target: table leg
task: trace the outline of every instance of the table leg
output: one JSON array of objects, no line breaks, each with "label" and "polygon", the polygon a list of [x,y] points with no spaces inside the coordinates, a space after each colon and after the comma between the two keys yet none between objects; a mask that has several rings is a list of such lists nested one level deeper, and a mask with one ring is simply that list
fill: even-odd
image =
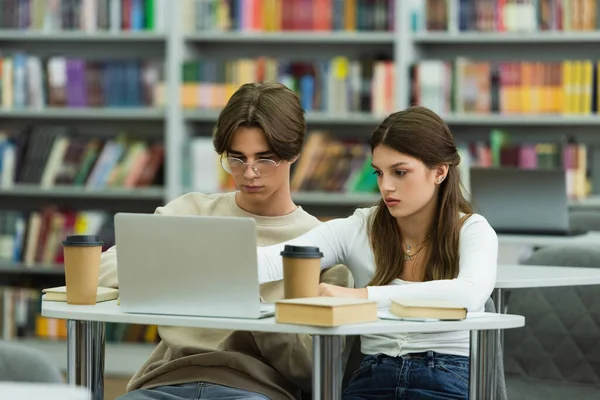
[{"label": "table leg", "polygon": [[492,298],[494,302],[496,309],[497,312],[502,314],[506,314],[507,310],[505,302],[505,294],[504,290],[500,288],[495,288],[492,294]]},{"label": "table leg", "polygon": [[[499,288],[495,288],[492,294],[492,298],[494,302],[496,308],[496,312],[502,314],[506,314],[507,312],[506,298],[506,294],[503,289]],[[501,347],[503,346],[504,332],[503,330],[498,330],[497,333],[498,338],[497,339]]]},{"label": "table leg", "polygon": [[342,396],[342,381],[343,377],[342,356],[342,337],[329,335],[313,335],[313,391],[312,400],[340,400]]},{"label": "table leg", "polygon": [[495,400],[497,391],[497,376],[496,372],[497,362],[496,358],[497,352],[497,330],[479,330],[481,331],[472,330],[470,333],[470,364],[469,397],[470,400]]},{"label": "table leg", "polygon": [[70,385],[86,387],[92,392],[92,400],[104,400],[104,373],[105,325],[103,322],[91,321],[68,320],[67,341],[67,381]]}]

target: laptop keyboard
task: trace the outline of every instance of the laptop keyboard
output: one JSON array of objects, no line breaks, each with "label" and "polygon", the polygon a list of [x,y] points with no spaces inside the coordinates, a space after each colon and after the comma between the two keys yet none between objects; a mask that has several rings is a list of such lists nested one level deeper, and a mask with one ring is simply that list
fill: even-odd
[{"label": "laptop keyboard", "polygon": [[274,304],[266,303],[261,303],[260,307],[260,311],[261,317],[267,317],[274,316],[275,312],[275,306]]},{"label": "laptop keyboard", "polygon": [[261,303],[260,307],[260,311],[263,312],[274,312],[275,310],[275,305],[270,303]]}]

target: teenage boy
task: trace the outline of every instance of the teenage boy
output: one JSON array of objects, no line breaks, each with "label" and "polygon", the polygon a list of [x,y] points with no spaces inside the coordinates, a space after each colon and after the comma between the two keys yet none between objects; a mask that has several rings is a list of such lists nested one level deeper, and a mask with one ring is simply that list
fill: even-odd
[{"label": "teenage boy", "polygon": [[[290,191],[290,166],[299,156],[305,139],[306,125],[303,110],[296,94],[281,84],[273,83],[254,83],[241,86],[231,98],[219,116],[213,141],[215,149],[220,156],[223,169],[231,175],[238,189],[234,192],[214,194],[188,193],[157,209],[156,214],[179,215],[205,215],[253,217],[257,225],[257,239],[260,246],[273,244],[295,238],[318,225],[319,221],[293,202]],[[302,393],[311,393],[311,336],[300,335],[218,330],[161,326],[158,331],[161,341],[148,360],[129,382],[127,392],[120,400],[239,399],[299,399]],[[117,276],[116,248],[113,247],[102,254],[100,286],[118,287]],[[322,273],[320,281],[353,288],[353,280],[345,266],[336,266]],[[268,303],[283,298],[283,284],[279,281],[261,286],[261,295]]]}]

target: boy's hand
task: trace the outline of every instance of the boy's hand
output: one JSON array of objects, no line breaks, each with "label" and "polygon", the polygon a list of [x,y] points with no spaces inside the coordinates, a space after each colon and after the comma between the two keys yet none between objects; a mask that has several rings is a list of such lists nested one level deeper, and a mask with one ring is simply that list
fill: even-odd
[{"label": "boy's hand", "polygon": [[354,289],[356,288],[348,288],[329,284],[323,283],[319,283],[319,295],[325,297],[332,297],[355,298],[361,298],[368,299],[368,293],[366,288]]}]

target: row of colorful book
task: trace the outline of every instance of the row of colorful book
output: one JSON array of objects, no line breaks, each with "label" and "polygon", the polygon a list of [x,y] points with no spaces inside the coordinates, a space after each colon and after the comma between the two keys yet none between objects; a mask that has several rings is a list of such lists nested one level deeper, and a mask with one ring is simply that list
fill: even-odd
[{"label": "row of colorful book", "polygon": [[487,139],[463,144],[468,149],[468,164],[472,167],[481,167],[485,168],[496,167],[511,167],[523,169],[564,169],[566,174],[567,190],[568,199],[581,199],[587,197],[591,192],[591,166],[593,161],[586,145],[578,142],[573,138],[566,135],[563,140],[554,142],[534,141],[523,141],[509,131],[502,129],[491,129]]},{"label": "row of colorful book", "polygon": [[54,56],[44,59],[38,56],[24,53],[17,53],[9,56],[0,57],[0,107],[7,109],[26,108],[41,109],[46,106],[79,108],[84,107],[150,107],[164,104],[164,63],[160,61],[135,59],[107,60],[88,60],[58,56]]},{"label": "row of colorful book", "polygon": [[11,29],[40,31],[46,33],[65,31],[77,31],[88,32],[107,31],[116,32],[129,31],[133,32],[142,31],[166,32],[168,27],[168,8],[170,4],[170,0],[25,0],[2,0],[0,6],[0,29]]},{"label": "row of colorful book", "polygon": [[199,31],[238,31],[242,32],[307,31],[394,31],[394,7],[396,0],[195,0],[183,0],[183,9],[184,27],[188,32]]},{"label": "row of colorful book", "polygon": [[58,185],[71,185],[95,191],[113,187],[134,189],[139,187],[161,186],[164,180],[162,175],[165,152],[163,141],[152,142],[135,138],[125,133],[106,139],[85,135],[71,128],[58,126],[37,126],[11,135],[5,132],[0,132],[0,188],[9,188],[17,184],[35,184],[46,190]]},{"label": "row of colorful book", "polygon": [[263,57],[222,61],[213,59],[189,61],[183,64],[183,83],[180,102],[185,109],[220,109],[225,105],[232,94],[243,83],[259,81],[275,81],[280,82],[299,94],[302,104],[306,111],[321,111],[331,115],[353,112],[367,112],[379,115],[385,115],[395,111],[395,74],[393,60],[355,60],[340,56],[328,60],[309,62],[279,60],[269,57]]},{"label": "row of colorful book", "polygon": [[[1,326],[2,331],[9,337],[4,339],[26,339],[53,340],[57,341],[66,340],[67,334],[66,320],[45,317],[41,316],[41,291],[33,289],[3,288],[0,291],[0,324],[7,323],[7,327]],[[107,323],[105,329],[105,339],[107,343],[148,343],[153,344],[159,341],[157,326],[150,325]],[[7,315],[2,314],[7,311]]]},{"label": "row of colorful book", "polygon": [[8,210],[0,210],[0,236],[2,240],[2,246],[0,250],[0,261],[12,264],[18,264],[27,267],[41,266],[45,267],[60,266],[63,262],[62,241],[67,235],[88,234],[98,234],[104,242],[104,249],[114,245],[113,218],[110,213],[100,210],[78,210],[67,208],[62,208],[52,204],[46,204],[38,209],[30,211]]},{"label": "row of colorful book", "polygon": [[597,0],[462,0],[458,1],[450,0],[410,0],[414,30],[458,32],[472,31],[489,32],[533,32],[556,31],[562,32],[575,31],[594,31],[600,29],[600,22],[597,11]]},{"label": "row of colorful book", "polygon": [[[371,165],[371,150],[366,140],[339,139],[327,131],[310,131],[299,159],[292,166],[290,185],[292,192],[323,192],[344,194],[353,193],[377,193],[378,189],[376,176]],[[465,172],[472,167],[514,167],[526,169],[563,168],[568,175],[569,185],[567,194],[572,198],[581,198],[590,194],[588,166],[591,162],[585,145],[572,141],[548,142],[542,141],[522,142],[505,130],[493,129],[486,139],[470,142],[458,140],[459,150],[462,158],[460,169]],[[208,193],[235,190],[233,178],[221,168],[219,157],[215,155],[210,137],[198,137],[190,140],[183,158],[183,177],[182,186],[186,189]]]},{"label": "row of colorful book", "polygon": [[550,62],[522,61],[491,62],[458,57],[454,61],[438,60],[427,60],[416,63],[411,70],[412,88],[410,102],[426,106],[441,114],[462,113],[487,114],[491,113],[528,115],[541,114],[576,115],[590,115],[599,113],[600,80],[598,76],[600,72],[599,62],[590,60],[569,60]]}]

